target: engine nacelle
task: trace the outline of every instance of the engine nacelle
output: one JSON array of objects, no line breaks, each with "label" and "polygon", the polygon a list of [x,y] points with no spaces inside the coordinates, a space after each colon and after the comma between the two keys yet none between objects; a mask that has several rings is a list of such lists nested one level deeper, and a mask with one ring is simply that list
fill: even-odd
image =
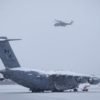
[{"label": "engine nacelle", "polygon": [[3,75],[1,73],[0,75],[0,81],[3,81],[5,79]]},{"label": "engine nacelle", "polygon": [[4,79],[5,78],[0,78],[0,81],[3,81]]},{"label": "engine nacelle", "polygon": [[99,83],[100,83],[100,78],[94,77],[90,77],[88,80],[89,83],[93,85],[95,85]]}]

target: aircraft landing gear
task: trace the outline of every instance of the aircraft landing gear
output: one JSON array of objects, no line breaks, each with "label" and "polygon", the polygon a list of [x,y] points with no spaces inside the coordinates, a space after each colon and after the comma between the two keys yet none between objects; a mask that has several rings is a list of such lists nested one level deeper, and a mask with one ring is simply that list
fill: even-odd
[{"label": "aircraft landing gear", "polygon": [[44,92],[44,90],[38,89],[31,89],[29,90],[33,93],[41,92]]},{"label": "aircraft landing gear", "polygon": [[85,92],[88,92],[88,89],[84,89],[81,91]]},{"label": "aircraft landing gear", "polygon": [[78,89],[74,88],[76,89],[73,89],[74,92],[78,92]]},{"label": "aircraft landing gear", "polygon": [[89,86],[91,85],[87,84],[83,87],[82,91],[84,92],[88,92],[88,87],[91,87]]},{"label": "aircraft landing gear", "polygon": [[64,90],[59,90],[56,89],[52,90],[52,92],[64,92]]}]

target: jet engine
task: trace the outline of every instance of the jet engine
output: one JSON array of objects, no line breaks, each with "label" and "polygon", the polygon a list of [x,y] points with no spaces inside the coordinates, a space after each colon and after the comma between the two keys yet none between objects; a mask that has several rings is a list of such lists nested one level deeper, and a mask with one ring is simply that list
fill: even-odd
[{"label": "jet engine", "polygon": [[94,77],[90,77],[88,80],[89,83],[93,85],[95,85],[99,83],[100,83],[100,78]]}]

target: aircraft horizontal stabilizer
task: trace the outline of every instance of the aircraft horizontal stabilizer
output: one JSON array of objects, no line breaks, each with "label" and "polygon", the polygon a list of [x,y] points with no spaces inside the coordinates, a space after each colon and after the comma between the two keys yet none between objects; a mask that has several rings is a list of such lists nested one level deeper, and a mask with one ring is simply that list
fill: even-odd
[{"label": "aircraft horizontal stabilizer", "polygon": [[22,40],[20,39],[9,39],[6,37],[0,37],[0,41],[13,41]]}]

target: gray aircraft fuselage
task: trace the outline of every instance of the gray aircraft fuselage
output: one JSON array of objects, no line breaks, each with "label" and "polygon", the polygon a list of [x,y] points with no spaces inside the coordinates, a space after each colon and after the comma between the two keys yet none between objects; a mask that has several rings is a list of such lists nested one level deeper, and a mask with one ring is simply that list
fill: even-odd
[{"label": "gray aircraft fuselage", "polygon": [[[60,74],[47,74],[36,71],[27,71],[23,69],[21,71],[21,68],[14,68],[10,69],[7,69],[0,72],[4,75],[5,78],[10,79],[17,83],[30,89],[32,92],[49,90],[54,91],[62,91],[70,89],[74,89],[78,88],[78,87],[81,83],[85,83],[89,82],[90,77],[70,75]],[[93,84],[98,84],[100,80],[99,81],[96,77],[95,80],[93,77],[90,83]]]},{"label": "gray aircraft fuselage", "polygon": [[51,75],[47,74],[43,73],[45,74],[35,71],[27,71],[21,70],[18,68],[16,69],[12,68],[14,69],[9,69],[1,71],[1,72],[4,76],[5,78],[10,79],[17,83],[26,87],[30,88],[30,90],[39,91],[50,90],[55,91],[53,90],[61,91],[71,89],[78,87],[78,84],[73,76],[65,75],[53,74]]}]

